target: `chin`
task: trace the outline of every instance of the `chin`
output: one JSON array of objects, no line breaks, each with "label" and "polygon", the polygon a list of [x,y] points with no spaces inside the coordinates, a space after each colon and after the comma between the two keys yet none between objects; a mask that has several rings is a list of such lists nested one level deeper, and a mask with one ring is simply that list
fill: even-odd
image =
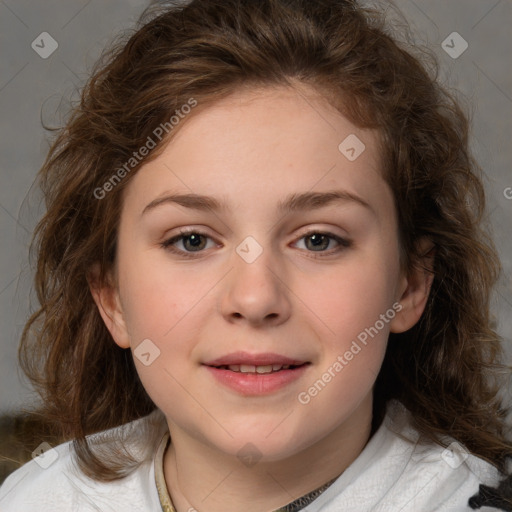
[{"label": "chin", "polygon": [[282,461],[296,454],[315,443],[316,436],[306,437],[303,428],[295,431],[286,430],[282,430],[278,433],[265,429],[258,428],[252,429],[231,430],[227,429],[233,437],[226,439],[224,437],[225,442],[218,444],[213,440],[210,441],[215,447],[228,455],[238,457],[243,463],[245,458],[249,459],[250,461],[258,459],[258,462],[275,462]]}]

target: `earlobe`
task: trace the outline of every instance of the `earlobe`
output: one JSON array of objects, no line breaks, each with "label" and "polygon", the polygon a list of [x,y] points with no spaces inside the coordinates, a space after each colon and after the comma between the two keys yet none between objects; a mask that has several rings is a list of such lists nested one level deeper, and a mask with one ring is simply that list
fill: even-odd
[{"label": "earlobe", "polygon": [[119,297],[118,289],[115,284],[113,277],[109,274],[107,282],[101,282],[99,276],[99,264],[95,264],[90,270],[87,278],[90,291],[100,314],[106,326],[113,338],[116,344],[122,348],[130,348],[130,343],[129,338]]},{"label": "earlobe", "polygon": [[390,323],[390,331],[394,333],[399,333],[407,331],[415,325],[419,320],[425,309],[434,277],[434,268],[435,248],[432,242],[427,239],[422,239],[418,245],[418,256],[412,266],[407,276],[404,276],[399,301],[402,308]]}]

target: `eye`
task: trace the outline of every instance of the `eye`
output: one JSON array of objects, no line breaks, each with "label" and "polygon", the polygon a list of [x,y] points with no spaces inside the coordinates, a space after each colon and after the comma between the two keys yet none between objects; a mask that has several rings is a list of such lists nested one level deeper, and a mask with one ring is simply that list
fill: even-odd
[{"label": "eye", "polygon": [[[317,257],[329,256],[351,246],[351,242],[332,233],[316,231],[310,231],[302,236],[298,241],[304,240],[306,249],[309,252],[315,252],[320,253]],[[333,240],[337,245],[334,250],[326,251]]]},{"label": "eye", "polygon": [[[197,230],[183,230],[177,235],[161,243],[161,247],[169,251],[182,256],[192,258],[200,255],[205,249],[215,247],[215,243],[207,247],[207,241],[212,240],[207,234]],[[312,257],[327,257],[351,246],[351,242],[332,233],[316,231],[310,231],[299,238],[297,243],[305,239],[305,251],[310,252],[319,253]],[[333,242],[337,244],[333,249],[326,251]],[[176,247],[181,244],[182,248]]]},{"label": "eye", "polygon": [[[160,244],[163,248],[186,257],[194,257],[194,253],[202,252],[206,247],[206,240],[208,239],[213,240],[206,234],[196,230],[183,230],[177,235],[165,241]],[[175,247],[180,243],[182,244],[183,249]]]}]

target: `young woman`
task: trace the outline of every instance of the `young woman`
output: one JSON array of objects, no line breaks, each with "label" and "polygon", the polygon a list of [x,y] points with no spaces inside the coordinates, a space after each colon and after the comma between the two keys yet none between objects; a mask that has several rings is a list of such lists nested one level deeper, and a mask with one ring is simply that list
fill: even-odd
[{"label": "young woman", "polygon": [[65,443],[49,449],[10,476],[0,490],[1,511],[63,510],[226,511],[461,511],[480,506],[512,510],[500,484],[512,451],[497,390],[501,342],[490,325],[489,295],[498,271],[498,260],[480,225],[485,200],[477,166],[468,149],[468,123],[458,104],[439,86],[423,64],[390,35],[381,15],[347,0],[194,0],[187,5],[150,10],[137,32],[105,56],[83,91],[82,99],[52,147],[40,175],[48,210],[35,232],[38,255],[36,285],[41,306],[25,327],[20,354],[24,369],[43,394],[45,416],[60,425]]}]

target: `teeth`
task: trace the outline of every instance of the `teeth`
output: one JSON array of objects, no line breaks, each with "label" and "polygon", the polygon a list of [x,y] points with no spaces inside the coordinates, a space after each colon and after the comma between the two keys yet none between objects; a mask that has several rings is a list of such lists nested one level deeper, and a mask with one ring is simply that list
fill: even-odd
[{"label": "teeth", "polygon": [[220,368],[226,368],[230,370],[235,372],[246,373],[251,373],[264,374],[282,370],[290,369],[290,365],[271,364],[273,365],[262,365],[258,366],[252,365],[235,365],[223,366]]},{"label": "teeth", "polygon": [[273,370],[273,365],[268,365],[264,366],[258,366],[256,367],[256,371],[258,374],[271,373]]}]

